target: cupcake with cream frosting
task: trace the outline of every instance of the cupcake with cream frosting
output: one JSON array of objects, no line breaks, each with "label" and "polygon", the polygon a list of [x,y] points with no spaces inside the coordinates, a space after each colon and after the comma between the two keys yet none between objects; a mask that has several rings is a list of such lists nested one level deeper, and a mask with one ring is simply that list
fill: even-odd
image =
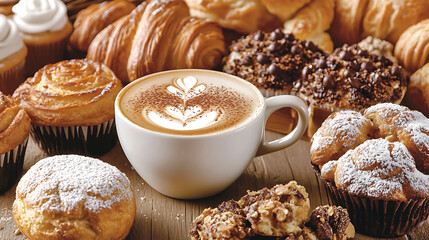
[{"label": "cupcake with cream frosting", "polygon": [[12,8],[14,14],[13,19],[21,33],[22,38],[28,49],[26,72],[28,76],[33,75],[37,70],[50,63],[54,63],[63,60],[68,39],[72,32],[72,25],[68,19],[66,6],[61,0],[22,0]]},{"label": "cupcake with cream frosting", "polygon": [[0,91],[6,94],[12,94],[17,87],[24,81],[25,64],[25,60],[27,55],[27,49],[22,40],[19,34],[18,30],[16,26],[11,20],[7,19],[4,15],[0,14]]},{"label": "cupcake with cream frosting", "polygon": [[12,12],[12,7],[19,1],[15,0],[0,0],[0,14],[6,15],[6,16],[11,14]]}]

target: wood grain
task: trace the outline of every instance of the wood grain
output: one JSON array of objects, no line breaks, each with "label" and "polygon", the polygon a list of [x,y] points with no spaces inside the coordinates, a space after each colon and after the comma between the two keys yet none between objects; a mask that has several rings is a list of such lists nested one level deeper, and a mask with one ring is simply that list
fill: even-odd
[{"label": "wood grain", "polygon": [[[104,161],[116,166],[128,176],[133,185],[136,197],[137,207],[137,212],[134,224],[127,239],[178,240],[189,239],[188,232],[192,220],[201,213],[204,208],[216,206],[223,201],[231,199],[237,200],[249,190],[256,190],[266,187],[270,187],[280,183],[285,183],[294,179],[306,188],[309,193],[312,208],[330,203],[324,187],[311,168],[309,153],[310,143],[305,140],[300,140],[294,145],[284,150],[255,158],[240,178],[228,188],[219,194],[209,198],[184,201],[163,196],[154,190],[139,177],[125,157],[119,144],[110,152],[101,158]],[[0,233],[0,239],[26,239],[23,235],[14,236],[14,232],[17,228],[14,222],[11,209],[14,198],[15,187],[0,196],[0,227],[4,228]],[[28,170],[34,163],[47,156],[30,140],[24,167],[24,171]],[[423,226],[408,236],[395,239],[402,240],[408,239],[421,240],[429,239],[429,222],[425,222]],[[280,133],[267,132],[267,139],[273,139],[281,137]],[[357,234],[355,239],[362,240],[372,240],[376,238]]]}]

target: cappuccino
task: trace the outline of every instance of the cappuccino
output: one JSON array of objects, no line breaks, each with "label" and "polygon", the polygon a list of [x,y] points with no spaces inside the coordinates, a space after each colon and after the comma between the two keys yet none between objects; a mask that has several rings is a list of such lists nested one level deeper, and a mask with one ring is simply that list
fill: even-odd
[{"label": "cappuccino", "polygon": [[234,128],[238,128],[258,115],[263,105],[263,97],[251,84],[243,80],[227,75],[221,79],[218,74],[214,74],[204,71],[196,71],[189,75],[185,75],[173,72],[156,74],[136,83],[120,96],[119,104],[120,110],[129,120],[143,128],[160,133],[179,135],[199,135],[210,134]]}]

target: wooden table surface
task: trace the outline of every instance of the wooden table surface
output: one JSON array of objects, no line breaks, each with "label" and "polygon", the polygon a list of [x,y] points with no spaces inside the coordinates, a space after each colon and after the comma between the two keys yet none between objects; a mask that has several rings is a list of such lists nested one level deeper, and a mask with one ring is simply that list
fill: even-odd
[{"label": "wooden table surface", "polygon": [[[310,165],[309,149],[311,144],[305,140],[301,140],[287,149],[263,156],[254,159],[240,178],[223,192],[215,196],[203,199],[185,201],[169,198],[158,193],[142,180],[130,165],[118,143],[114,149],[100,159],[117,167],[127,175],[131,181],[136,195],[137,212],[134,224],[127,239],[145,239],[162,240],[175,239],[180,240],[189,239],[188,232],[191,221],[202,212],[204,208],[215,207],[223,201],[231,199],[237,200],[249,190],[256,190],[266,187],[271,187],[277,184],[286,183],[293,179],[305,187],[310,196],[311,205],[312,209],[322,204],[328,204],[329,201],[323,185],[315,175]],[[12,189],[0,196],[0,230],[0,239],[26,239],[23,235],[14,235],[17,228],[14,222],[11,210],[15,195],[15,186]],[[35,162],[47,156],[30,140],[27,152],[24,168],[25,173]],[[411,234],[397,239],[405,239],[422,240],[429,239],[429,221],[426,221],[423,226]],[[275,139],[283,135],[273,132],[267,132],[267,139]],[[357,234],[355,239],[375,239],[367,236]]]}]

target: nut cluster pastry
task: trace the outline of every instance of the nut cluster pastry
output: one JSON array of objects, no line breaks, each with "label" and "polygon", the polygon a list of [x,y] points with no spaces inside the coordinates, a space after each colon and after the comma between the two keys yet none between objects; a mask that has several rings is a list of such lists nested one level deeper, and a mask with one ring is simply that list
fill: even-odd
[{"label": "nut cluster pastry", "polygon": [[300,77],[302,68],[316,58],[326,54],[311,42],[304,41],[296,39],[292,34],[284,34],[279,28],[274,31],[266,33],[260,31],[242,38],[235,42],[230,47],[230,54],[224,60],[223,71],[240,77],[250,82],[263,91],[266,91],[265,95],[268,96],[281,93],[285,94],[290,93],[294,81]]},{"label": "nut cluster pastry", "polygon": [[63,126],[84,125],[84,126],[95,125],[108,121],[114,118],[114,101],[122,86],[121,82],[109,68],[102,64],[83,59],[84,60],[74,60],[64,61],[54,64],[49,64],[37,72],[32,78],[28,78],[15,92],[13,96],[17,102],[30,116],[33,124],[38,125]]},{"label": "nut cluster pastry", "polygon": [[383,103],[370,107],[362,114],[352,111],[344,111],[335,113],[330,116],[312,138],[311,153],[312,163],[320,167],[322,178],[335,183],[338,188],[357,196],[377,198],[387,200],[406,201],[410,199],[429,197],[429,176],[425,175],[429,173],[429,119],[419,112],[410,110],[406,107],[389,103]]},{"label": "nut cluster pastry", "polygon": [[310,206],[308,195],[304,187],[298,185],[294,180],[285,185],[277,185],[270,189],[265,188],[259,191],[254,192],[250,192],[238,201],[231,200],[220,204],[216,209],[209,208],[204,210],[202,214],[195,219],[191,226],[190,234],[192,239],[257,239],[261,238],[272,239],[300,239],[301,236],[305,239],[320,239],[319,237],[328,237],[322,239],[346,239],[354,236],[354,229],[348,217],[347,211],[339,207],[327,206],[316,208],[308,219]]},{"label": "nut cluster pastry", "polygon": [[189,10],[185,2],[178,0],[169,1],[151,0],[142,3],[128,15],[110,25],[98,34],[92,42],[88,50],[88,58],[105,64],[113,70],[123,82],[129,82],[148,74],[165,70],[188,68],[196,68],[211,69],[218,66],[226,50],[223,33],[221,27],[215,23],[204,19],[194,18],[189,15]]}]

